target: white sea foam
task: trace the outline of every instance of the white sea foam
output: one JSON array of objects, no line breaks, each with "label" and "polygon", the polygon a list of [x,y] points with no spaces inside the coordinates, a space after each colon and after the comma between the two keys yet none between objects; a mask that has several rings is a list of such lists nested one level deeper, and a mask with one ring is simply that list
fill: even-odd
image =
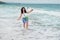
[{"label": "white sea foam", "polygon": [[56,11],[52,10],[48,11],[50,10],[38,9],[33,8],[34,11],[32,12],[37,13],[46,14],[55,16],[59,16],[60,18],[60,11]]},{"label": "white sea foam", "polygon": [[[59,19],[60,21],[59,16],[60,18],[59,12],[60,14],[60,12],[54,11],[48,11],[41,9],[37,9],[29,7],[31,8],[27,8],[28,12],[29,11],[32,9],[33,9],[33,13],[32,11],[29,17],[29,29],[27,30],[24,29],[22,25],[23,25],[22,20],[17,21],[18,16],[20,15],[20,11],[19,7],[15,8],[17,7],[9,7],[11,8],[5,7],[6,8],[2,7],[0,10],[0,40],[59,40],[60,38],[60,33],[59,35],[60,31],[60,26],[58,26],[60,22]],[[56,15],[58,18],[55,17]],[[53,16],[50,15],[54,15],[54,17]],[[6,9],[5,11],[3,10]],[[3,13],[3,11],[4,11],[4,12]],[[48,15],[45,15],[46,14]],[[42,15],[44,16],[41,16]],[[58,25],[57,26],[57,24],[58,24]]]}]

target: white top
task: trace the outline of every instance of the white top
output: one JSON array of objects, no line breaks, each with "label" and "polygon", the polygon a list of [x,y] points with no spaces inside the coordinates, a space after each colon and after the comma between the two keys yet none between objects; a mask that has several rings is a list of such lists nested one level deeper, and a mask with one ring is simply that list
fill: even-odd
[{"label": "white top", "polygon": [[28,17],[28,13],[23,13],[22,15],[23,19],[24,17]]}]

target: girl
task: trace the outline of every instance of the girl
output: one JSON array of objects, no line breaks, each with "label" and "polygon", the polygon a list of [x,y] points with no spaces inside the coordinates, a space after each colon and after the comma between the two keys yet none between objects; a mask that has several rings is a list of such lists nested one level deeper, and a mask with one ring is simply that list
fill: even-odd
[{"label": "girl", "polygon": [[28,14],[34,10],[32,8],[28,13],[25,8],[26,7],[22,7],[21,9],[21,13],[18,19],[19,21],[22,17],[23,23],[23,27],[27,29],[28,29]]}]

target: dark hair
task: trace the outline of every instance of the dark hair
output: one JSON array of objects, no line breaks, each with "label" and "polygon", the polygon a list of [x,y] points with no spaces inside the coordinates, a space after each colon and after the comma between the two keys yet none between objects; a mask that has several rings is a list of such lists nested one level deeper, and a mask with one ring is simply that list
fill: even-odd
[{"label": "dark hair", "polygon": [[25,8],[26,7],[22,7],[21,10],[21,14],[23,14],[23,9],[24,9],[24,13],[27,13],[26,9]]}]

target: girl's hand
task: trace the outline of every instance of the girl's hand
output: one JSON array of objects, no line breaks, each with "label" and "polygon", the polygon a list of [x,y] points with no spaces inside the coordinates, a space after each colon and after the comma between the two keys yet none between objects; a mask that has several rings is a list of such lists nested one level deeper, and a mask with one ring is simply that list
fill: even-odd
[{"label": "girl's hand", "polygon": [[32,9],[28,12],[26,13],[30,13],[34,10]]}]

